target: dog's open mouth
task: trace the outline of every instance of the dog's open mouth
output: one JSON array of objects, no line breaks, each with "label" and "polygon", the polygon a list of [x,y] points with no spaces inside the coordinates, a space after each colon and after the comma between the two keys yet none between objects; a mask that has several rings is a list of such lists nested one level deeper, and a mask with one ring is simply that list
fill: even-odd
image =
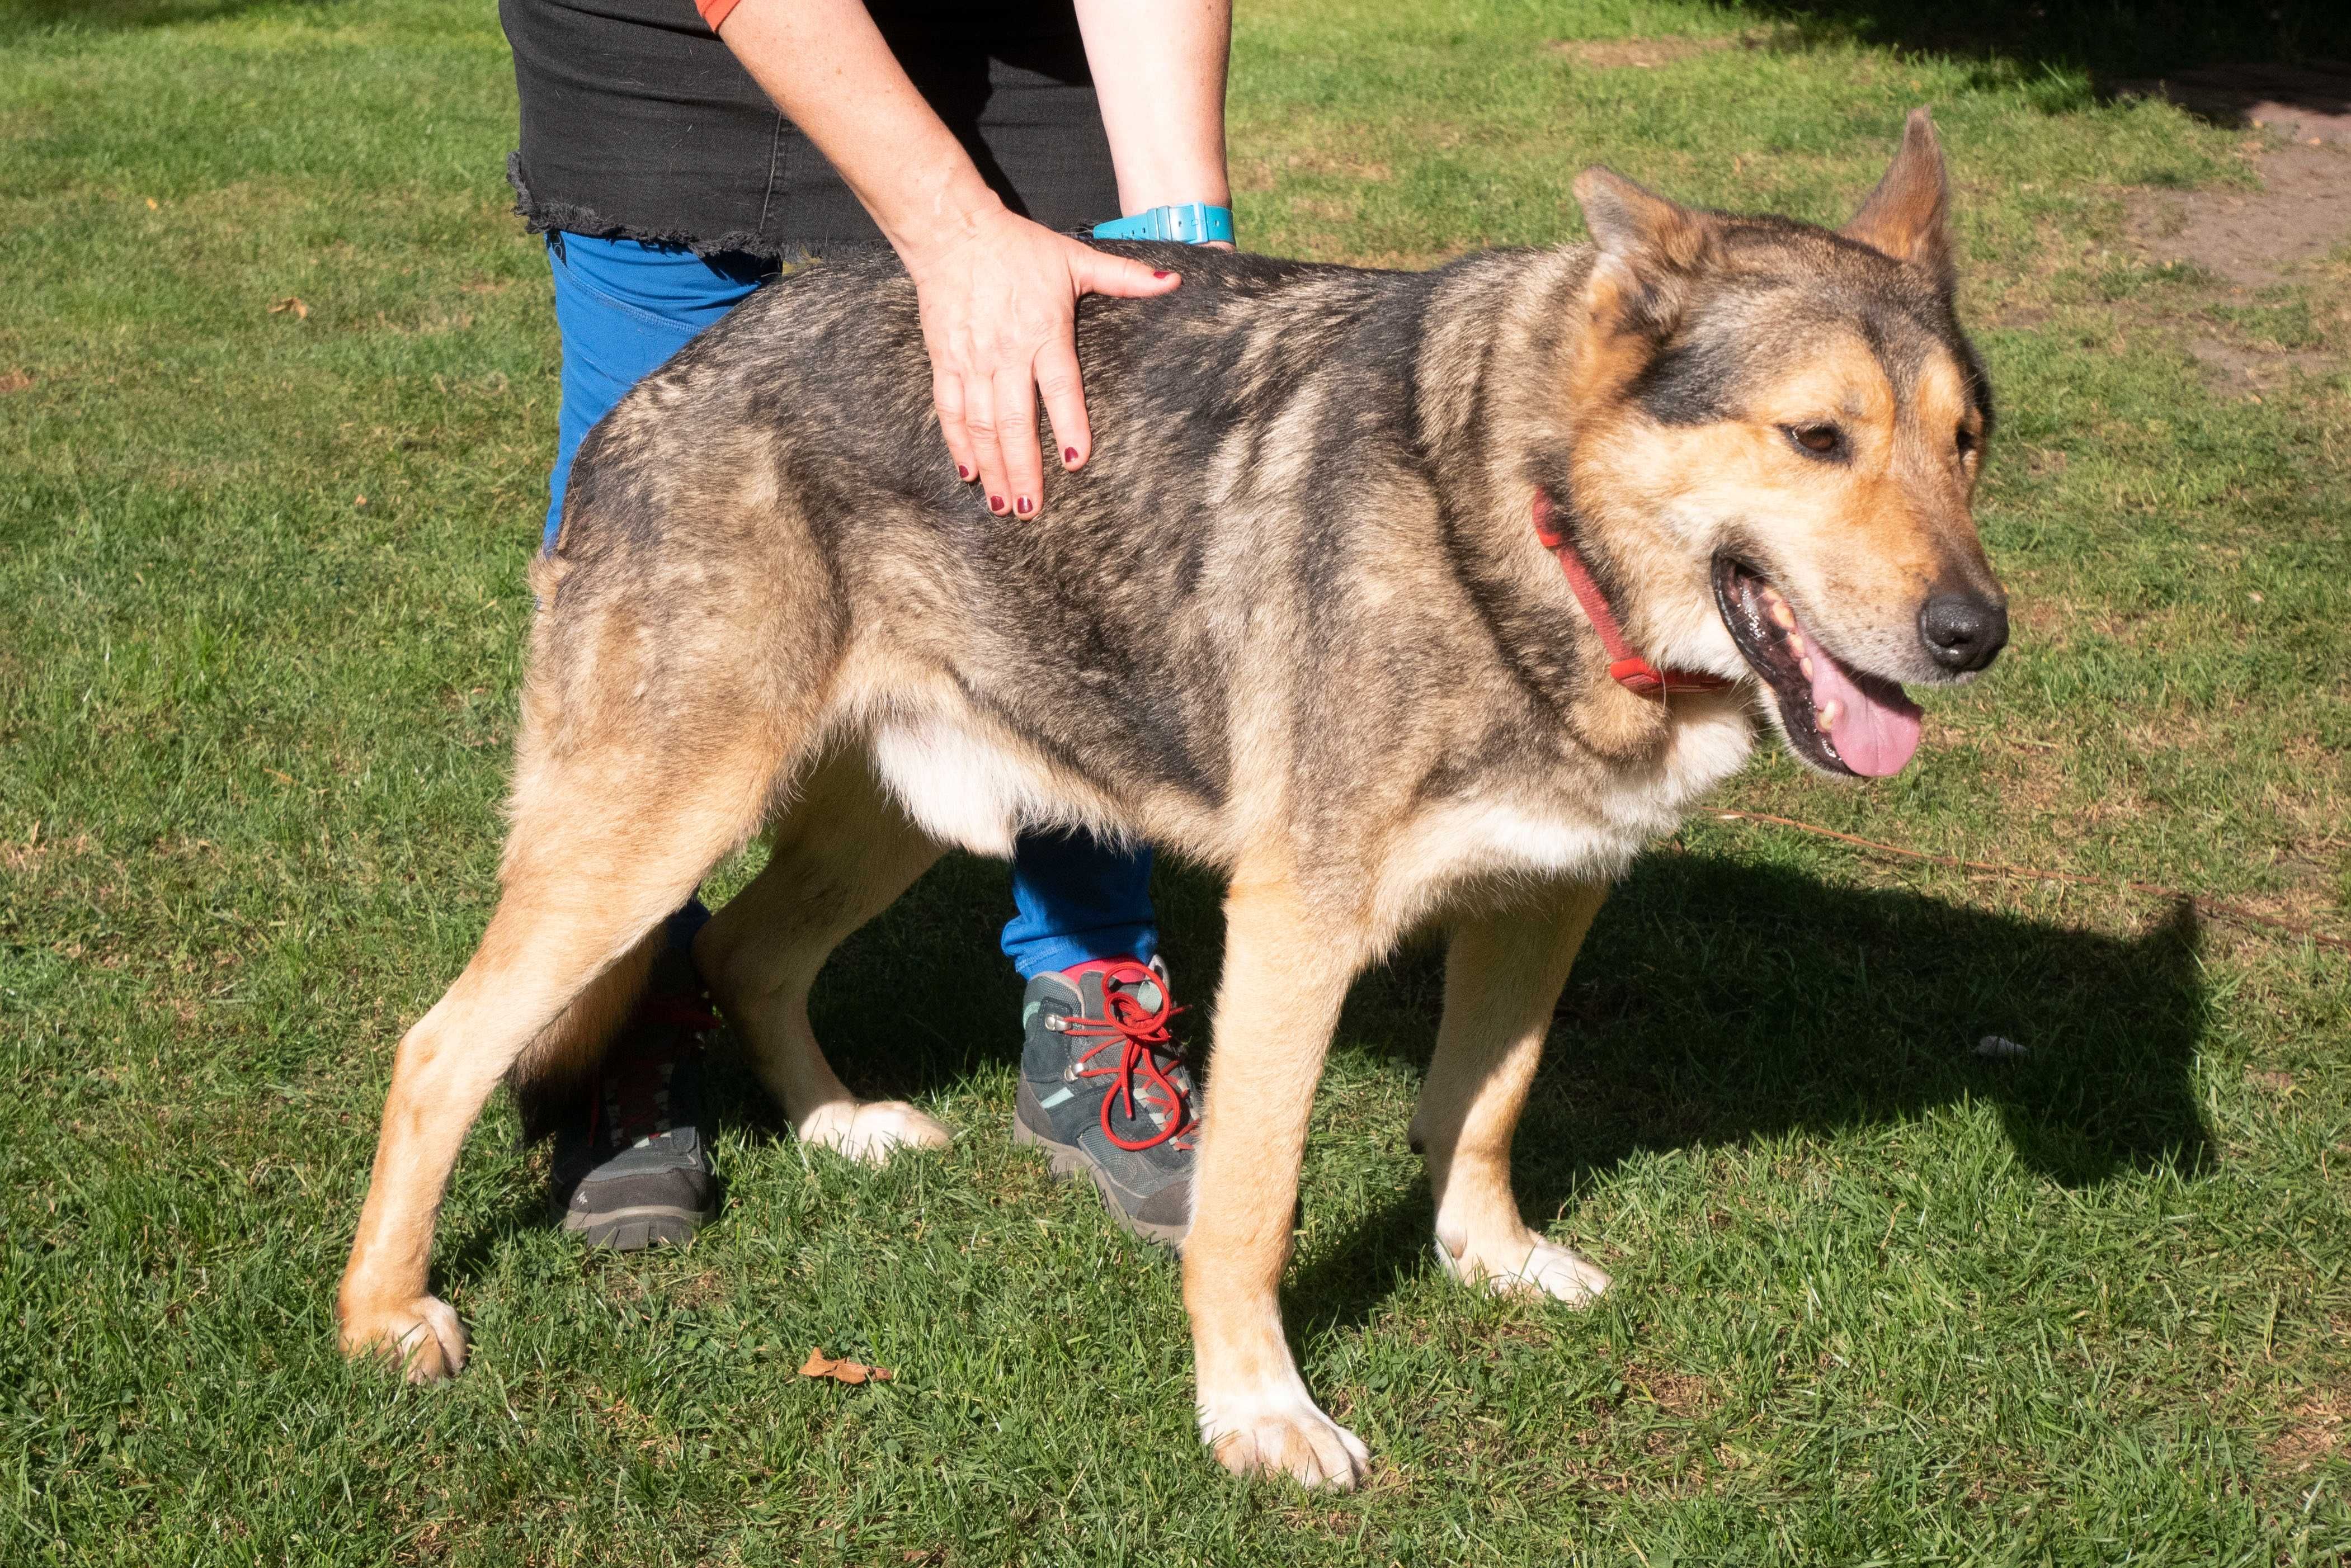
[{"label": "dog's open mouth", "polygon": [[1760,573],[1725,556],[1715,561],[1713,577],[1719,613],[1745,659],[1773,692],[1790,746],[1802,758],[1827,771],[1872,777],[1890,776],[1904,768],[1919,745],[1921,711],[1899,684],[1850,669],[1806,632],[1787,600]]}]

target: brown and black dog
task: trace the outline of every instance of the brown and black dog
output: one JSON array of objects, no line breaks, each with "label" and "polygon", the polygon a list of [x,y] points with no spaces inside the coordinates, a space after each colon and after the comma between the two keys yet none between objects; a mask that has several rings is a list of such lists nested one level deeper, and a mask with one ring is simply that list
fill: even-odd
[{"label": "brown and black dog", "polygon": [[1897,683],[1968,680],[2006,640],[2005,603],[1970,516],[1991,412],[1983,372],[1954,315],[1941,154],[1921,110],[1884,180],[1844,230],[1687,210],[1600,169],[1575,182],[1593,244],[1479,255],[1424,275],[1133,246],[1186,275],[1165,297],[1084,302],[1078,341],[1098,448],[1032,524],[995,517],[943,461],[913,287],[890,262],[812,266],[760,293],[622,400],[580,452],[556,550],[542,561],[498,909],[471,964],[400,1044],[371,1189],[339,1301],[346,1347],[392,1354],[420,1380],[458,1371],[465,1337],[426,1279],[437,1207],[466,1130],[502,1076],[528,1085],[580,1071],[641,987],[662,921],[720,859],[764,830],[774,845],[765,870],[698,938],[696,961],[753,1063],[804,1137],[867,1158],[946,1134],[908,1106],[857,1104],[812,1039],[804,1001],[826,954],[951,846],[1005,855],[1017,829],[1059,823],[1158,845],[1229,874],[1227,950],[1184,1284],[1195,1332],[1200,1432],[1228,1467],[1345,1486],[1365,1465],[1364,1446],[1318,1410],[1295,1369],[1276,1304],[1312,1094],[1349,981],[1416,926],[1450,930],[1445,1010],[1412,1133],[1428,1163],[1442,1261],[1463,1282],[1582,1302],[1607,1284],[1599,1269],[1526,1225],[1510,1191],[1511,1137],[1567,971],[1612,878],[1747,757],[1761,722],[1821,770],[1889,774],[1917,745],[1918,713]]}]

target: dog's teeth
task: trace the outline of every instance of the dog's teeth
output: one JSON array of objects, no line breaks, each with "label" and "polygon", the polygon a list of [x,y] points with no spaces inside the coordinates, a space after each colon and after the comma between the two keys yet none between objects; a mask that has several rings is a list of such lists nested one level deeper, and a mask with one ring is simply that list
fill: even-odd
[{"label": "dog's teeth", "polygon": [[1772,622],[1783,630],[1793,631],[1797,624],[1797,619],[1792,608],[1783,601],[1775,597],[1769,607],[1769,616]]},{"label": "dog's teeth", "polygon": [[1823,731],[1832,730],[1841,713],[1842,706],[1840,701],[1833,699],[1816,710],[1815,717],[1818,726]]},{"label": "dog's teeth", "polygon": [[1786,635],[1786,641],[1790,649],[1801,659],[1808,653],[1808,645],[1801,633],[1791,630]]},{"label": "dog's teeth", "polygon": [[1808,656],[1798,660],[1801,671],[1808,680],[1813,678],[1814,671],[1813,662]]}]

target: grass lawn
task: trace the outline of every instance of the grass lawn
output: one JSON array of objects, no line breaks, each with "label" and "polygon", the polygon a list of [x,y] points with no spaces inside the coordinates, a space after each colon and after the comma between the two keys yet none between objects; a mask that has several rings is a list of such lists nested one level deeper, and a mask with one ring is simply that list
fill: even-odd
[{"label": "grass lawn", "polygon": [[[1961,876],[1751,824],[1703,819],[1646,857],[1603,919],[1566,996],[1519,1152],[1527,1211],[1614,1272],[1617,1289],[1583,1314],[1458,1293],[1427,1262],[1428,1190],[1403,1139],[1440,988],[1434,950],[1414,948],[1357,988],[1320,1103],[1287,1309],[1309,1384],[1375,1451],[1367,1489],[1338,1500],[1231,1481],[1197,1449],[1177,1277],[1008,1140],[1019,987],[994,955],[1003,867],[956,858],[841,954],[817,997],[818,1029],[855,1085],[914,1097],[966,1136],[876,1173],[800,1149],[737,1067],[717,1067],[724,1220],[683,1251],[589,1257],[541,1220],[543,1167],[500,1100],[465,1153],[443,1222],[435,1280],[475,1334],[462,1380],[413,1390],[338,1356],[330,1316],[397,1035],[457,971],[486,917],[558,369],[546,264],[507,209],[512,78],[489,0],[0,0],[0,1563],[2324,1563],[2351,1555],[2351,967],[2339,950],[2193,917],[2138,893]],[[2250,294],[2133,251],[2134,192],[2252,189],[2252,136],[2095,91],[2081,49],[2106,37],[2118,69],[2160,69],[2162,39],[2125,27],[1923,53],[1855,5],[1740,10],[1677,0],[1244,0],[1232,110],[1240,222],[1257,249],[1420,266],[1479,245],[1575,238],[1567,179],[1601,160],[1687,200],[1838,219],[1882,169],[1909,105],[1934,104],[1954,169],[1967,297],[2004,408],[1981,518],[2017,601],[2016,646],[1987,682],[1932,700],[1926,751],[1896,782],[1837,788],[1765,754],[1721,799],[1928,850],[2175,886],[2351,933],[2351,254],[2306,264]],[[1218,957],[1217,888],[1175,867],[1161,877],[1173,961],[1204,1004]],[[2197,339],[2298,355],[2256,396],[2188,356]],[[894,1367],[895,1382],[853,1389],[794,1375],[810,1345]]]}]

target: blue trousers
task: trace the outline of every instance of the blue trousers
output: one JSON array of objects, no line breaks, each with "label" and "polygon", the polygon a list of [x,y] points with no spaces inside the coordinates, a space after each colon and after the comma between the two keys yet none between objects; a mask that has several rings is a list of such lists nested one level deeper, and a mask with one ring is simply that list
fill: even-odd
[{"label": "blue trousers", "polygon": [[[764,265],[752,258],[698,257],[689,251],[636,242],[554,233],[548,243],[563,355],[559,439],[542,548],[555,545],[572,458],[588,431],[639,380],[759,286]],[[1024,979],[1093,960],[1129,956],[1148,962],[1156,950],[1155,917],[1148,896],[1151,851],[1118,852],[1080,832],[1023,835],[1016,844],[1012,883],[1016,912],[1000,934],[1002,949]],[[708,914],[697,902],[672,919],[673,936],[687,941]]]}]

